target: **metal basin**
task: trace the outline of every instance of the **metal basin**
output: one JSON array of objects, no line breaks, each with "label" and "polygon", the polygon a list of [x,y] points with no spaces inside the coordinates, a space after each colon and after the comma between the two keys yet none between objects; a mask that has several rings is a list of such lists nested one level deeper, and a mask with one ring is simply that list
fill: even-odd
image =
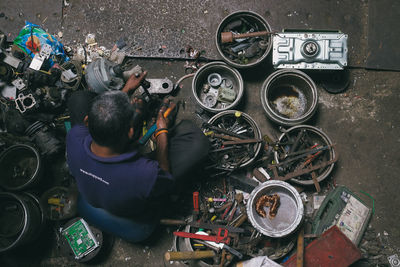
[{"label": "metal basin", "polygon": [[[325,161],[329,161],[335,158],[336,153],[333,147],[332,149],[332,142],[330,138],[321,130],[313,126],[305,125],[299,125],[291,128],[284,132],[279,138],[279,142],[283,143],[288,141],[288,139],[296,137],[301,130],[305,130],[309,140],[311,144],[317,144],[321,146],[327,146],[331,147],[331,148],[323,152],[323,154],[318,157],[318,160]],[[333,163],[329,165],[316,171],[317,181],[320,182],[327,178],[333,169],[335,164]],[[296,178],[292,178],[291,181],[302,185],[314,185],[311,174],[305,174]],[[274,154],[275,162],[279,163],[281,156],[282,151],[275,151]],[[285,148],[289,150],[291,148],[287,147]],[[314,162],[315,165],[319,163]]]},{"label": "metal basin", "polygon": [[[210,157],[214,163],[219,162],[221,168],[228,170],[232,170],[236,168],[241,168],[246,166],[253,162],[258,155],[262,147],[262,143],[257,143],[251,144],[236,145],[235,149],[227,150],[222,153],[221,152],[215,153],[210,152]],[[238,120],[235,114],[240,113],[240,125],[246,126],[247,132],[242,134],[240,134],[249,139],[262,139],[261,131],[259,127],[255,121],[246,113],[234,110],[228,110],[219,113],[215,115],[210,119],[208,123],[221,128],[221,126],[228,130],[232,130],[232,132],[239,133],[235,131],[235,124]],[[215,142],[210,140],[212,144]],[[244,153],[243,151],[248,151]],[[239,162],[239,165],[236,164]],[[218,145],[214,146],[217,147]]]},{"label": "metal basin", "polygon": [[[275,238],[287,236],[295,231],[303,219],[304,207],[300,196],[294,187],[287,183],[282,181],[277,181],[268,181],[258,186],[251,192],[249,200],[247,204],[247,214],[251,223],[258,231],[266,236]],[[276,216],[272,219],[268,216],[264,218],[257,213],[255,208],[257,200],[264,195],[271,195],[275,193],[278,194],[280,198],[280,204]],[[264,207],[264,208],[268,215],[269,207]]]},{"label": "metal basin", "polygon": [[[270,35],[255,39],[247,38],[247,40],[239,40],[234,42],[233,45],[236,46],[249,41],[254,41],[257,47],[249,48],[255,55],[250,57],[246,56],[250,53],[246,49],[240,50],[243,56],[237,57],[238,52],[232,52],[231,44],[222,44],[221,39],[221,32],[238,31],[242,31],[244,28],[246,32],[251,31],[266,31],[270,32],[271,28],[266,20],[258,14],[250,11],[237,11],[224,18],[217,28],[216,37],[216,46],[219,53],[225,62],[236,68],[247,68],[255,66],[261,63],[269,54],[272,48],[272,39]],[[229,25],[233,25],[238,22],[242,24],[231,30]],[[237,32],[241,34],[245,32]]]},{"label": "metal basin", "polygon": [[244,85],[243,80],[239,72],[235,69],[222,62],[213,62],[205,65],[197,71],[193,79],[192,86],[192,91],[196,101],[203,109],[215,113],[233,108],[238,105],[243,95]]},{"label": "metal basin", "polygon": [[290,126],[301,124],[310,119],[316,111],[318,102],[318,95],[315,83],[313,81],[309,76],[302,72],[297,70],[280,70],[271,74],[262,85],[261,92],[261,101],[265,112],[269,119],[281,125]]},{"label": "metal basin", "polygon": [[8,190],[21,190],[26,189],[32,187],[37,184],[42,176],[41,173],[41,159],[38,151],[33,147],[29,145],[22,144],[19,144],[8,147],[0,156],[0,171],[1,175],[0,184],[3,187]]}]

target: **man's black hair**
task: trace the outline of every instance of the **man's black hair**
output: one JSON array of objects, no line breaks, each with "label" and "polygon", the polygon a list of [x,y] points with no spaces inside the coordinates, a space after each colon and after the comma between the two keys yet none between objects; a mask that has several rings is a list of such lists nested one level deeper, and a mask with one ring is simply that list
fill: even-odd
[{"label": "man's black hair", "polygon": [[97,144],[119,150],[128,143],[128,133],[131,126],[132,128],[132,119],[134,114],[134,110],[126,93],[119,91],[110,91],[98,95],[93,101],[88,116],[88,125],[89,131],[93,139]]}]

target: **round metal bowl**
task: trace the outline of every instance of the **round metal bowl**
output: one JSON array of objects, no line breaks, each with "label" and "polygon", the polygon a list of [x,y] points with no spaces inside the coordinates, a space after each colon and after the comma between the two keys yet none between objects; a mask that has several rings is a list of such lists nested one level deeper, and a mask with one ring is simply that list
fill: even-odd
[{"label": "round metal bowl", "polygon": [[[271,28],[266,20],[258,14],[253,12],[247,11],[238,11],[231,14],[224,18],[217,28],[216,37],[216,47],[219,53],[225,62],[232,66],[236,68],[247,68],[255,66],[259,64],[267,57],[270,52],[272,48],[272,39],[270,35],[264,36],[256,41],[259,50],[255,56],[248,58],[245,56],[244,62],[233,56],[231,51],[226,44],[222,44],[221,39],[221,33],[231,31],[230,26],[238,22],[243,24],[237,27],[239,31],[243,31],[243,28],[247,28],[246,31],[266,31],[271,32]],[[240,44],[239,41],[235,43]],[[240,33],[244,33],[246,32],[237,32]],[[243,53],[244,56],[246,53]]]},{"label": "round metal bowl", "polygon": [[281,125],[288,126],[292,126],[304,123],[312,117],[316,111],[318,102],[318,95],[316,86],[312,79],[309,76],[302,72],[297,70],[280,70],[271,74],[264,82],[261,89],[261,102],[265,112],[269,119]]},{"label": "round metal bowl", "polygon": [[[318,157],[324,161],[329,161],[335,159],[335,151],[331,144],[333,144],[330,138],[321,130],[313,126],[305,125],[299,125],[291,128],[282,133],[279,138],[279,142],[282,143],[287,142],[289,138],[296,137],[301,130],[306,130],[307,135],[310,140],[312,144],[317,144],[323,146],[327,146],[331,147]],[[330,174],[333,169],[335,164],[333,163],[323,168],[316,170],[317,177],[317,181],[320,182],[324,180]],[[296,178],[292,178],[291,181],[303,185],[314,185],[311,174],[306,174]],[[275,151],[274,154],[275,162],[279,163],[283,151]],[[291,148],[288,146],[284,149],[288,150]]]},{"label": "round metal bowl", "polygon": [[[238,105],[243,95],[244,85],[242,77],[238,71],[223,62],[212,62],[205,65],[198,70],[193,78],[192,87],[192,91],[196,101],[202,108],[210,112],[216,113],[233,108]],[[220,78],[220,82],[216,81]]]},{"label": "round metal bowl", "polygon": [[[304,208],[302,200],[296,189],[288,183],[281,181],[274,180],[263,183],[257,187],[251,192],[249,200],[247,204],[247,212],[249,220],[251,223],[258,231],[266,236],[275,238],[284,237],[294,232],[302,221],[304,212]],[[280,205],[274,218],[269,218],[269,216],[263,217],[256,212],[255,206],[259,198],[265,195],[272,195],[276,193],[280,198]],[[264,207],[264,208],[268,215],[269,207]]]},{"label": "round metal bowl", "polygon": [[0,158],[0,170],[1,176],[0,181],[0,185],[6,189],[15,191],[30,188],[38,184],[42,177],[41,166],[41,158],[38,151],[32,146],[24,144],[19,144],[11,146],[1,153]]},{"label": "round metal bowl", "polygon": [[[211,150],[210,156],[213,162],[220,162],[221,167],[225,169],[233,169],[238,167],[241,168],[246,166],[250,164],[256,158],[262,147],[262,143],[258,143],[250,144],[236,145],[236,148],[232,150],[229,150],[225,153],[218,153],[214,155]],[[229,130],[235,128],[234,124],[237,122],[237,118],[234,114],[240,113],[240,117],[242,121],[239,123],[242,125],[246,125],[248,132],[241,134],[249,139],[262,139],[261,131],[259,127],[255,121],[246,113],[235,110],[228,110],[219,113],[215,115],[210,119],[208,123],[218,127],[222,126]],[[248,151],[247,153],[243,154],[243,156],[233,162],[232,159],[244,150]],[[241,162],[239,166],[234,165],[238,162]]]}]

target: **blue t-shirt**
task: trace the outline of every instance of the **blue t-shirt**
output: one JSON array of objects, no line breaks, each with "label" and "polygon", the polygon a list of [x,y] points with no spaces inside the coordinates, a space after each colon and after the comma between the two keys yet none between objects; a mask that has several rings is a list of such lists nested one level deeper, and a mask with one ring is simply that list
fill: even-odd
[{"label": "blue t-shirt", "polygon": [[104,209],[113,214],[118,216],[129,217],[138,217],[150,209],[154,211],[154,207],[163,203],[160,203],[165,195],[171,191],[173,183],[171,174],[161,169],[157,161],[146,158],[142,156],[135,150],[124,153],[117,156],[107,158],[99,157],[92,153],[90,147],[92,140],[87,127],[80,125],[76,125],[67,133],[67,160],[71,173],[75,177],[80,194],[88,202],[95,207]]}]

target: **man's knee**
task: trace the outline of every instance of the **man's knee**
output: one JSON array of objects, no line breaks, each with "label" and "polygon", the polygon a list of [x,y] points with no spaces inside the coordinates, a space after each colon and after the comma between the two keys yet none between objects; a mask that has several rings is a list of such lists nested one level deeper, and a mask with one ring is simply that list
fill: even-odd
[{"label": "man's knee", "polygon": [[192,122],[188,120],[182,120],[176,127],[174,131],[175,132],[174,141],[176,141],[178,146],[184,146],[187,150],[191,152],[190,154],[197,155],[200,157],[207,155],[209,151],[209,141],[207,137],[203,133],[199,127],[198,127]]}]

